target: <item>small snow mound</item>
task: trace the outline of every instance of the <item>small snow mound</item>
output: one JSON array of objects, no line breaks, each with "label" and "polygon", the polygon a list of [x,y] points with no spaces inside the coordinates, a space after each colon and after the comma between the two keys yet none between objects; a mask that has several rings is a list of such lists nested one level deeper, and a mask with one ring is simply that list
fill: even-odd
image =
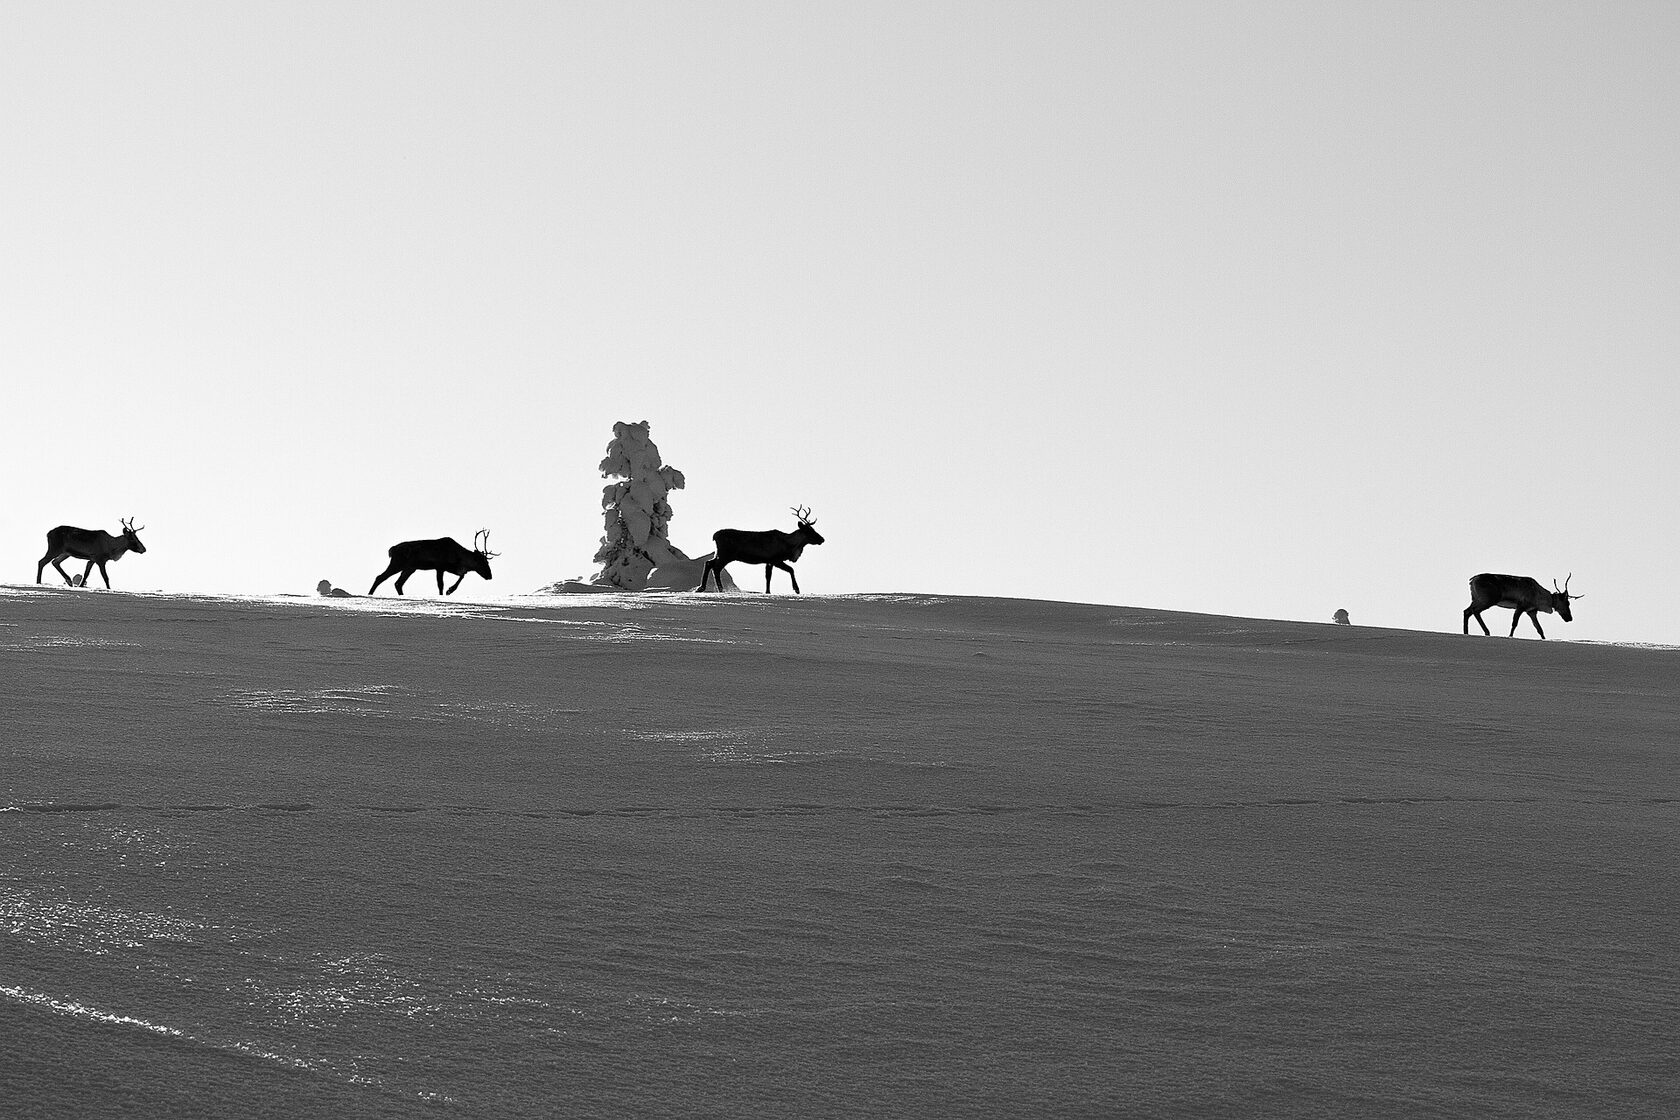
[{"label": "small snow mound", "polygon": [[588,581],[581,579],[565,579],[537,589],[536,594],[598,594],[618,592],[623,589],[607,585]]},{"label": "small snow mound", "polygon": [[[709,553],[704,556],[688,560],[671,560],[649,571],[645,586],[647,590],[693,591],[700,586],[706,564],[716,553]],[[721,589],[728,591],[739,590],[725,569],[721,574]]]}]

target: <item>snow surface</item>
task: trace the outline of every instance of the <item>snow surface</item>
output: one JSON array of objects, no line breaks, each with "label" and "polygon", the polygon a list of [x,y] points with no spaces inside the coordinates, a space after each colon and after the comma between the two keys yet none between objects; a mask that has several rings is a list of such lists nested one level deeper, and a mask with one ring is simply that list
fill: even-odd
[{"label": "snow surface", "polygon": [[598,594],[465,603],[443,600],[184,597],[27,586],[0,590],[0,658],[7,690],[0,782],[0,1099],[15,1116],[973,1115],[1670,1116],[1680,1110],[1672,1057],[1680,1046],[1679,652],[980,598]]}]

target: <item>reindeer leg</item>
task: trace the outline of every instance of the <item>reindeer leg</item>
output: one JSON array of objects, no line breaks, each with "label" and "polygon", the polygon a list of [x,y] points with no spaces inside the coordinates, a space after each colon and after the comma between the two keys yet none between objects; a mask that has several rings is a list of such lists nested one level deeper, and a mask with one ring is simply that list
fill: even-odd
[{"label": "reindeer leg", "polygon": [[398,566],[394,563],[378,576],[369,590],[368,595],[372,596],[382,582],[394,573],[399,571]]},{"label": "reindeer leg", "polygon": [[771,563],[766,563],[766,593],[768,596],[771,592],[771,579],[775,564]]},{"label": "reindeer leg", "polygon": [[[98,566],[102,576],[106,589],[110,590],[110,585],[105,561],[98,561]],[[88,582],[87,573],[84,573],[83,582],[85,587]],[[90,572],[94,562],[90,561],[89,566]]]},{"label": "reindeer leg", "polygon": [[1480,612],[1473,605],[1466,608],[1464,612],[1464,634],[1468,635],[1468,622],[1473,615],[1486,636],[1492,636]]},{"label": "reindeer leg", "polygon": [[51,563],[64,579],[67,585],[74,585],[74,580],[64,571],[61,561],[66,558],[67,554],[60,554],[52,559]]},{"label": "reindeer leg", "polygon": [[794,569],[785,562],[777,562],[774,566],[781,569],[789,574],[794,593],[798,594],[800,593]]},{"label": "reindeer leg", "polygon": [[[463,581],[466,573],[461,573],[456,580],[454,584],[449,587],[447,594],[453,594]],[[441,570],[439,576],[439,587],[441,592],[443,579]]]},{"label": "reindeer leg", "polygon": [[400,573],[394,585],[394,589],[400,597],[403,593],[403,587],[410,576],[414,573],[415,569],[404,569]]},{"label": "reindeer leg", "polygon": [[1530,611],[1528,614],[1537,632],[1543,641],[1545,636],[1543,631],[1540,626],[1536,611]]},{"label": "reindeer leg", "polygon": [[[436,570],[437,588],[440,595],[445,594],[444,589],[444,580],[445,574],[444,569],[440,568]],[[453,587],[450,590],[451,594],[454,589]]]}]

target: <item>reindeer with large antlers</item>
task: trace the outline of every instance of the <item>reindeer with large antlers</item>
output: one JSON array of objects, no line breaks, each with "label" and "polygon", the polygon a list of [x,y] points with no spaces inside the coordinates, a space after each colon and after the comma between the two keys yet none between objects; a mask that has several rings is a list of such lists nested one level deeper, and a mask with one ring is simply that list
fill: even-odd
[{"label": "reindeer with large antlers", "polygon": [[796,507],[792,509],[797,521],[797,529],[791,533],[774,530],[766,531],[718,530],[713,536],[716,547],[714,556],[706,564],[698,591],[705,591],[708,580],[715,577],[721,592],[721,574],[728,564],[737,561],[765,564],[766,570],[766,594],[770,594],[770,583],[773,569],[779,568],[788,573],[795,593],[799,593],[797,578],[789,564],[798,560],[807,545],[822,545],[825,539],[817,532],[808,507]]},{"label": "reindeer with large antlers", "polygon": [[1566,579],[1564,588],[1558,589],[1554,578],[1554,590],[1548,591],[1533,578],[1481,572],[1470,580],[1471,603],[1463,612],[1463,633],[1468,634],[1469,620],[1474,617],[1486,635],[1491,636],[1480,612],[1491,607],[1506,607],[1514,609],[1510,636],[1514,636],[1519,621],[1526,612],[1541,639],[1546,638],[1537,618],[1537,612],[1556,613],[1566,622],[1572,622],[1571,601],[1585,596],[1569,594],[1568,586],[1572,573]]},{"label": "reindeer with large antlers", "polygon": [[131,551],[142,554],[147,551],[139,537],[132,518],[122,520],[122,534],[114,536],[101,530],[89,530],[67,525],[56,526],[47,533],[47,551],[38,564],[37,583],[41,583],[45,566],[50,562],[67,582],[74,586],[76,582],[62,568],[61,561],[66,558],[87,560],[87,566],[80,581],[84,587],[92,569],[97,564],[107,589],[111,587],[105,565]]},{"label": "reindeer with large antlers", "polygon": [[[373,595],[380,583],[393,574],[400,573],[394,585],[399,597],[407,580],[416,570],[436,570],[439,594],[453,594],[468,573],[475,572],[487,581],[492,579],[489,560],[500,554],[488,551],[488,530],[480,530],[475,536],[473,549],[469,550],[450,537],[402,542],[389,548],[390,565],[375,580],[368,594]],[[443,584],[446,573],[458,576],[446,593]]]}]

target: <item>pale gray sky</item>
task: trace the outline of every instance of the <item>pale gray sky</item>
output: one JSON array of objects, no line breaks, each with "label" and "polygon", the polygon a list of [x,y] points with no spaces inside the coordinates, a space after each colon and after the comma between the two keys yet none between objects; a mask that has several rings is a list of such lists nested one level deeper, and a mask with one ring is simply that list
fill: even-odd
[{"label": "pale gray sky", "polygon": [[1454,630],[1477,570],[1565,577],[1589,596],[1561,637],[1680,642],[1680,604],[1650,590],[1673,579],[1680,536],[1680,370],[1680,5],[1440,4],[847,3],[4,4],[0,41],[0,453],[9,483],[0,523],[7,582],[30,582],[48,526],[141,520],[150,552],[111,567],[118,588],[307,593],[321,577],[363,592],[398,539],[493,529],[498,578],[458,592],[483,598],[586,573],[600,533],[598,464],[617,420],[643,420],[690,488],[674,496],[673,542],[699,555],[718,526],[792,528],[789,505],[810,504],[830,542],[801,561],[807,592],[908,590],[1060,598],[1271,616]]}]

